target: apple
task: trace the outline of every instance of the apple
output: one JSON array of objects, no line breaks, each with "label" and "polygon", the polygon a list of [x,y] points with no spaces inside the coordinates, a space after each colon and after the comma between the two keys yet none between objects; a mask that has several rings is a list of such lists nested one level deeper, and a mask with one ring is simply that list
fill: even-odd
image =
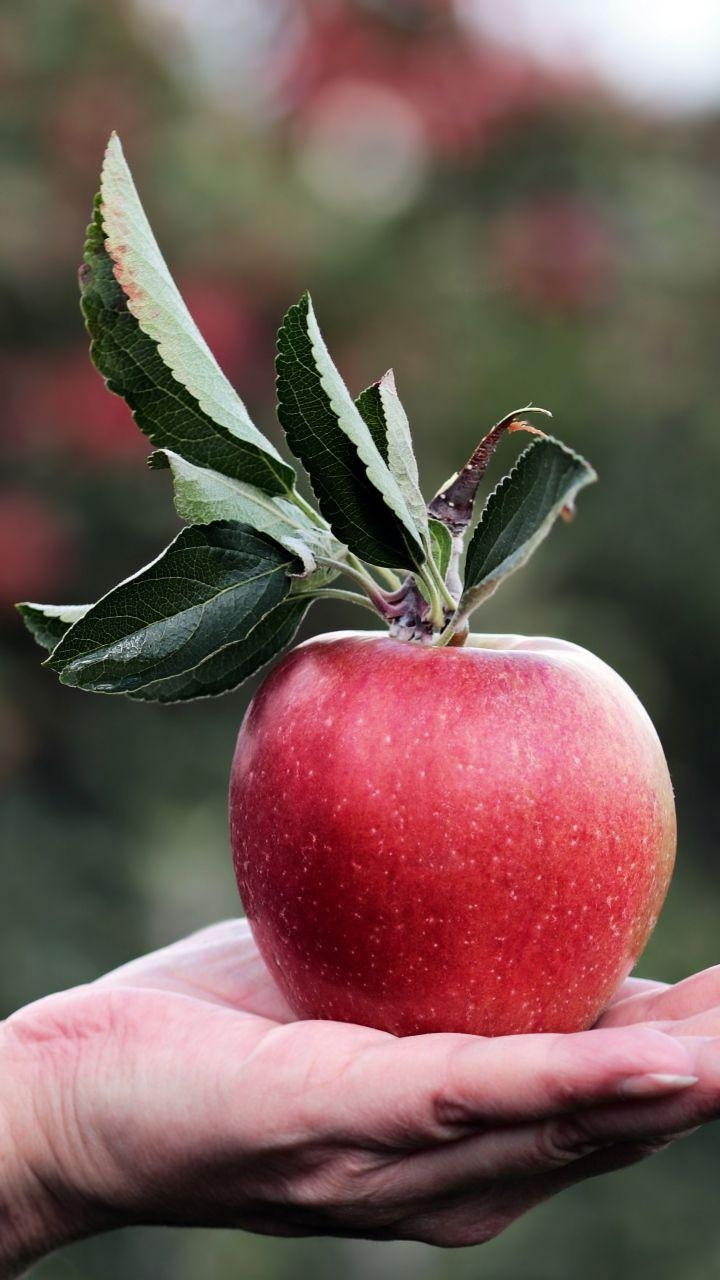
[{"label": "apple", "polygon": [[[572,520],[577,495],[598,478],[587,459],[526,419],[550,411],[532,403],[503,415],[428,502],[423,492],[408,421],[391,368],[354,398],[331,358],[308,293],[288,309],[277,336],[276,386],[279,423],[312,488],[315,505],[300,491],[297,471],[254,425],[191,318],[152,235],[116,134],[108,144],[78,277],[93,363],[155,447],[151,468],[170,471],[176,511],[187,524],[163,552],[92,604],[20,603],[20,615],[64,685],[163,704],[229,693],[287,648],[314,599],[338,599],[373,612],[388,632],[346,632],[296,647],[263,682],[243,721],[232,768],[230,806],[233,855],[240,891],[261,953],[300,1017],[350,1020],[400,1034],[455,1030],[491,1035],[580,1029],[592,1024],[642,952],[659,913],[670,879],[675,845],[673,795],[664,755],[650,720],[627,685],[596,657],[564,641],[470,634],[470,618],[535,552],[557,520]],[[476,498],[500,442],[517,431],[534,437],[479,507]]]},{"label": "apple", "polygon": [[427,648],[368,631],[323,635],[296,648],[266,677],[241,725],[231,773],[230,812],[234,866],[247,916],[264,960],[297,1016],[366,1023],[401,1036],[442,1030],[490,1035],[578,1031],[593,1024],[641,953],[656,922],[671,877],[676,838],[673,792],[662,748],[648,715],[628,685],[606,663],[577,645],[550,638],[471,636],[464,647]]}]

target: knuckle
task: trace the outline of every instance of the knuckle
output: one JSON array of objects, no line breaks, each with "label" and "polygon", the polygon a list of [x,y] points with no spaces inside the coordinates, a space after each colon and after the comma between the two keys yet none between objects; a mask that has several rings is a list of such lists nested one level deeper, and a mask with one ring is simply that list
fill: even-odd
[{"label": "knuckle", "polygon": [[481,1119],[484,1106],[481,1092],[475,1090],[472,1097],[468,1096],[466,1063],[468,1046],[464,1036],[451,1046],[446,1063],[444,1077],[431,1096],[430,1101],[431,1122],[435,1131],[440,1138],[447,1135],[448,1130],[456,1130],[458,1126],[473,1124],[477,1125]]},{"label": "knuckle", "polygon": [[385,1220],[385,1210],[391,1214],[384,1180],[373,1167],[368,1154],[358,1151],[335,1156],[322,1153],[315,1158],[304,1173],[291,1179],[288,1185],[289,1196],[299,1208],[316,1210],[328,1215],[362,1223],[372,1221],[378,1223]]},{"label": "knuckle", "polygon": [[39,1054],[65,1054],[76,1049],[77,1045],[106,1036],[115,1025],[115,1005],[114,992],[105,992],[99,999],[89,986],[47,997],[11,1016],[4,1024],[16,1043]]},{"label": "knuckle", "polygon": [[592,1053],[597,1052],[589,1047],[582,1049],[577,1036],[553,1036],[549,1040],[543,1083],[545,1093],[561,1106],[569,1106],[576,1102],[582,1091],[578,1083],[585,1073],[582,1069],[586,1065],[589,1071],[592,1066]]},{"label": "knuckle", "polygon": [[596,1151],[601,1144],[576,1115],[572,1117],[556,1117],[538,1127],[535,1139],[535,1154],[542,1167],[558,1167]]}]

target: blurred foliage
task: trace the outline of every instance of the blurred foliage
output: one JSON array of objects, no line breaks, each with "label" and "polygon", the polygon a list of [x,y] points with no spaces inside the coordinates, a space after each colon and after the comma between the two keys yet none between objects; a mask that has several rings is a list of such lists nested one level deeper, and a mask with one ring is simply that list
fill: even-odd
[{"label": "blurred foliage", "polygon": [[[233,741],[249,692],[195,706],[165,709],[82,695],[58,686],[9,607],[14,599],[85,600],[152,557],[175,529],[167,478],[144,469],[147,445],[89,365],[73,277],[106,137],[117,127],[159,236],[202,329],[263,427],[274,432],[273,332],[286,306],[308,286],[338,363],[356,390],[393,364],[414,428],[428,493],[457,467],[492,420],[529,399],[553,408],[561,436],[592,459],[602,477],[571,529],[559,528],[533,564],[484,607],[486,629],[558,633],[596,650],[634,685],[660,728],[676,784],[680,825],[679,865],[667,909],[640,969],[670,981],[717,959],[720,876],[717,863],[718,694],[715,670],[720,599],[715,564],[718,524],[714,479],[720,463],[714,321],[720,299],[718,119],[658,123],[630,114],[572,73],[551,77],[509,52],[476,43],[440,0],[183,6],[164,0],[98,5],[88,0],[29,0],[0,9],[0,76],[7,93],[1,152],[0,294],[3,472],[0,495],[2,929],[0,987],[4,1012],[238,909],[225,832],[225,788]],[[720,1240],[715,1211],[719,1138],[712,1131],[633,1171],[581,1187],[533,1214],[484,1250],[443,1253],[420,1246],[269,1240],[242,1234],[134,1231],[80,1245],[38,1269],[47,1280],[64,1277],[291,1280],[302,1275],[528,1278],[652,1274],[659,1280],[705,1280],[718,1272]],[[364,618],[325,606],[311,617],[312,629],[364,625]]]}]

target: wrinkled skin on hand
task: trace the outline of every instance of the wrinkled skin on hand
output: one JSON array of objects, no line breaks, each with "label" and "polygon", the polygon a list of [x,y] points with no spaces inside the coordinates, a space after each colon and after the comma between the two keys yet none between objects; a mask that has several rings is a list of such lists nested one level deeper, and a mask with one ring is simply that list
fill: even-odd
[{"label": "wrinkled skin on hand", "polygon": [[50,996],[13,1015],[1,1028],[2,1103],[12,1144],[0,1177],[0,1215],[5,1217],[7,1246],[0,1275],[10,1275],[61,1242],[123,1225],[156,1223],[234,1227],[278,1235],[320,1234],[418,1240],[451,1247],[488,1241],[533,1206],[583,1178],[632,1164],[720,1111],[720,971],[719,966],[673,987],[629,979],[596,1029],[578,1034],[482,1038],[448,1033],[401,1038],[354,1024],[297,1021],[269,978],[244,921],[228,921],[125,966],[87,986]]}]

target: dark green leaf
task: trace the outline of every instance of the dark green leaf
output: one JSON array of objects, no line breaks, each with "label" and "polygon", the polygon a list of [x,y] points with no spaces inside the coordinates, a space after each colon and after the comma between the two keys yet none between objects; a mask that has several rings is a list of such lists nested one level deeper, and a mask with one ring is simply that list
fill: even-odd
[{"label": "dark green leaf", "polygon": [[370,384],[356,399],[355,404],[365,422],[376,446],[383,459],[387,464],[388,458],[388,446],[386,425],[379,393],[379,382]]},{"label": "dark green leaf", "polygon": [[192,670],[179,676],[158,681],[143,687],[130,695],[133,699],[167,703],[219,695],[237,688],[245,680],[258,671],[276,656],[291,642],[309,605],[308,601],[288,597],[261,620],[243,640],[226,645]]},{"label": "dark green leaf", "polygon": [[25,624],[39,645],[51,652],[74,623],[84,616],[90,609],[92,605],[70,605],[62,606],[37,604],[32,602],[26,602],[16,606]]},{"label": "dark green leaf", "polygon": [[370,563],[406,568],[418,567],[426,557],[418,530],[400,490],[330,358],[321,335],[307,295],[288,312],[279,333],[277,365],[278,412],[291,449],[306,467],[322,512],[336,535],[353,552]]},{"label": "dark green leaf", "polygon": [[287,597],[291,586],[290,573],[300,566],[296,558],[270,539],[240,524],[220,522],[202,528],[186,528],[156,560],[110,592],[67,632],[47,661],[66,684],[108,693],[133,693],[153,683],[191,672],[231,644],[240,644],[264,617]]},{"label": "dark green leaf", "polygon": [[583,487],[596,480],[596,473],[582,457],[551,437],[545,437],[526,448],[511,472],[502,479],[489,498],[468,549],[465,573],[465,589],[458,611],[458,617],[464,617],[494,591],[504,578],[523,565],[548,532],[559,514],[572,511],[575,496]]},{"label": "dark green leaf", "polygon": [[192,462],[252,484],[271,494],[291,492],[295,473],[250,421],[247,411],[220,370],[185,307],[156,244],[124,160],[118,139],[114,137],[107,148],[101,188],[88,233],[80,276],[83,312],[92,341],[91,356],[112,391],[126,399],[141,430],[158,446],[171,448]]}]

